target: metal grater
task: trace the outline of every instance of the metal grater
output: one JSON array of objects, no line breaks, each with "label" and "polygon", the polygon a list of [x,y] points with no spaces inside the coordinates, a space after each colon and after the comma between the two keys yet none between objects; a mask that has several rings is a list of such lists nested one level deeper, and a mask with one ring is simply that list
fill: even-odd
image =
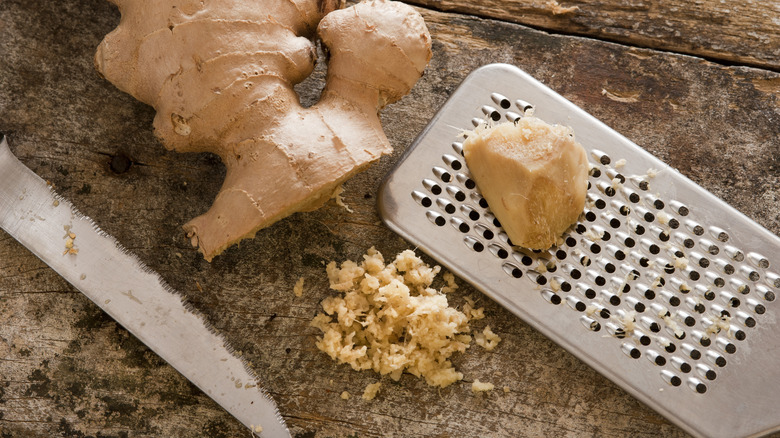
[{"label": "metal grater", "polygon": [[[480,68],[467,77],[408,150],[384,182],[379,199],[380,214],[389,227],[468,282],[665,417],[696,436],[719,437],[753,436],[780,430],[780,392],[775,387],[780,381],[780,335],[774,300],[780,288],[780,239],[518,68],[502,63]],[[463,157],[460,133],[487,121],[516,120],[531,108],[540,120],[571,126],[579,142],[587,149],[592,164],[585,212],[561,245],[546,251],[529,251],[513,246],[470,178]]]}]

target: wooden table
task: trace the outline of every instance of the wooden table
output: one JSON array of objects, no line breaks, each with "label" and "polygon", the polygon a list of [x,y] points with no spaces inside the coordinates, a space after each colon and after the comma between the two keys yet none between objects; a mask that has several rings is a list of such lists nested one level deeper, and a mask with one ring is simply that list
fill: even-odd
[{"label": "wooden table", "polygon": [[[317,331],[308,325],[328,291],[323,262],[357,258],[373,244],[388,257],[411,246],[378,223],[375,201],[379,181],[463,78],[479,65],[501,61],[519,66],[772,231],[780,235],[780,5],[779,1],[707,0],[562,0],[416,0],[433,36],[433,61],[412,94],[383,112],[383,121],[396,152],[346,184],[344,197],[353,214],[332,203],[316,212],[292,216],[207,264],[190,246],[179,226],[208,208],[225,173],[215,156],[167,153],[152,136],[153,111],[98,77],[91,61],[98,42],[118,23],[118,11],[105,0],[1,0],[0,5],[0,126],[18,157],[188,297],[252,364],[277,402],[295,437],[446,437],[683,436],[687,434],[465,284],[449,298],[457,306],[470,296],[486,309],[486,320],[504,340],[492,354],[475,347],[453,359],[466,380],[439,391],[408,375],[395,384],[387,380],[376,400],[340,399],[343,390],[357,396],[378,376],[336,364],[313,346]],[[249,434],[235,420],[9,236],[0,231],[0,437],[245,437]],[[474,378],[510,388],[475,397],[469,389]],[[300,88],[305,101],[312,101],[322,83],[322,68]],[[298,277],[307,279],[302,298],[291,292]]]}]

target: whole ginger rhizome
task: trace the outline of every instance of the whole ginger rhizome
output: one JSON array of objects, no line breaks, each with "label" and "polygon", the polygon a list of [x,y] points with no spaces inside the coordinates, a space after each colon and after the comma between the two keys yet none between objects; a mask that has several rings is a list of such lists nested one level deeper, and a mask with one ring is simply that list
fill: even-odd
[{"label": "whole ginger rhizome", "polygon": [[[323,335],[315,345],[339,362],[349,364],[354,370],[371,370],[398,380],[404,372],[424,378],[428,385],[445,387],[464,378],[463,374],[455,369],[449,359],[455,352],[463,352],[469,347],[471,340],[469,321],[483,317],[483,312],[472,312],[470,303],[465,313],[451,307],[445,294],[431,286],[441,267],[429,267],[410,250],[403,251],[390,263],[386,265],[381,253],[371,247],[360,264],[347,260],[338,267],[335,261],[326,266],[331,288],[344,294],[327,298],[322,303],[323,313],[316,315],[311,325],[321,330]],[[453,290],[453,281],[447,281],[446,290]]]}]

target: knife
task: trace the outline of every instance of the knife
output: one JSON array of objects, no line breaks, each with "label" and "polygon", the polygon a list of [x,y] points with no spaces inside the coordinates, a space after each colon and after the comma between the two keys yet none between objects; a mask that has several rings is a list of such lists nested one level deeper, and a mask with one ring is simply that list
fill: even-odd
[{"label": "knife", "polygon": [[89,218],[79,213],[72,204],[55,193],[47,183],[19,161],[10,151],[5,136],[0,133],[0,227],[17,240],[101,308],[109,315],[257,435],[263,437],[291,437],[289,432],[273,400],[259,385],[257,377],[247,363],[235,355],[228,344],[192,306],[185,303],[181,294],[170,287],[153,271],[101,229]]}]

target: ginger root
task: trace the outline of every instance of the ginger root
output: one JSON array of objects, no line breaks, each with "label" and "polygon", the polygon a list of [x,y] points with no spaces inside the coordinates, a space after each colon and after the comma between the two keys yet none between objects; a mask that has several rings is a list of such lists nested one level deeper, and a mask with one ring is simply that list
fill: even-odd
[{"label": "ginger root", "polygon": [[[387,104],[395,102],[409,92],[423,72],[431,56],[431,39],[421,15],[405,4],[383,0],[366,1],[342,10],[342,0],[162,0],[156,1],[114,0],[122,15],[119,26],[104,38],[94,60],[100,73],[119,88],[155,108],[154,131],[166,148],[180,152],[211,152],[220,156],[227,169],[226,179],[209,211],[183,225],[188,237],[208,261],[228,247],[295,212],[313,210],[325,203],[342,182],[392,150],[377,113]],[[304,109],[292,87],[311,74],[316,60],[315,31],[329,52],[327,82],[318,104]]]},{"label": "ginger root", "polygon": [[587,156],[583,147],[575,141],[571,128],[558,125],[550,125],[532,116],[526,116],[515,123],[509,122],[490,127],[481,127],[469,134],[463,145],[465,159],[474,180],[493,213],[500,222],[513,244],[532,249],[547,249],[558,242],[564,232],[576,221],[584,209],[587,188],[588,168]]}]

